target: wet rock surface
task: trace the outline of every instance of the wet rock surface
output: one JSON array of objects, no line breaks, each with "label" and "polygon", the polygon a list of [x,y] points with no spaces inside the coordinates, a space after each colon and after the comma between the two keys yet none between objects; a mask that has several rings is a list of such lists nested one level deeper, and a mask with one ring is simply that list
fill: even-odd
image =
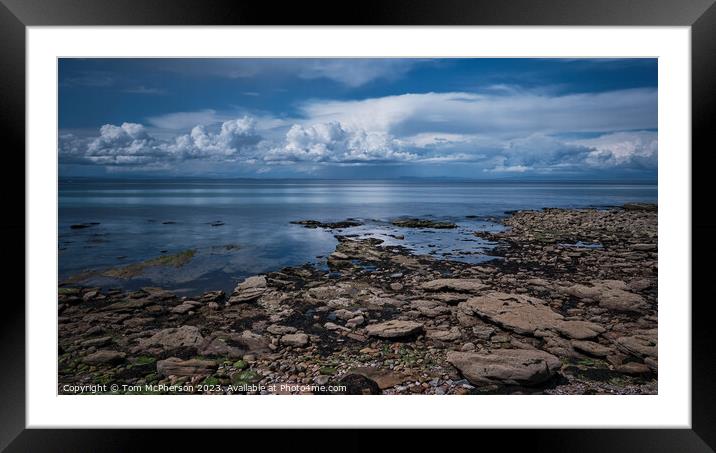
[{"label": "wet rock surface", "polygon": [[[313,387],[300,393],[397,394],[472,394],[495,393],[579,394],[653,394],[657,392],[658,355],[657,332],[657,207],[641,204],[628,208],[521,211],[504,218],[505,231],[474,233],[497,243],[499,259],[476,265],[410,253],[405,247],[385,245],[381,240],[339,236],[335,252],[326,261],[327,269],[305,265],[240,280],[232,294],[213,291],[187,299],[157,287],[129,292],[110,288],[59,287],[59,389],[65,384],[193,384],[189,393],[263,393],[250,385],[297,384]],[[326,385],[344,385],[343,390],[324,390]]]}]

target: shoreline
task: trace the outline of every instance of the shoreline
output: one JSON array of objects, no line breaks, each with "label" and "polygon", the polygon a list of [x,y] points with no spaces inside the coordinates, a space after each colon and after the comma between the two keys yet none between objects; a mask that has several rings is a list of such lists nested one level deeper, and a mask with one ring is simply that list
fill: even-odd
[{"label": "shoreline", "polygon": [[657,390],[657,206],[631,203],[620,208],[594,209],[555,209],[513,212],[501,219],[506,231],[474,234],[499,244],[491,253],[502,259],[474,264],[411,254],[404,246],[381,246],[378,240],[336,236],[338,244],[328,259],[329,273],[304,265],[248,278],[229,295],[215,290],[194,298],[179,297],[158,287],[134,291],[59,288],[59,393],[75,393],[63,385],[137,385],[138,393],[156,393],[141,386],[173,385],[180,389],[158,393],[262,393],[269,384],[298,384],[311,387],[288,392],[335,393],[321,389],[334,384],[346,387],[337,393],[432,394],[544,393],[551,394],[655,394]]}]

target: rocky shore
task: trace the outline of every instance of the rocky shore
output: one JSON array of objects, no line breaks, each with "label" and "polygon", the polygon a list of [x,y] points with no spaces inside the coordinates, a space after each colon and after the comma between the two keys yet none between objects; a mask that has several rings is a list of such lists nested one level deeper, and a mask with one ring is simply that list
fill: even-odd
[{"label": "rocky shore", "polygon": [[[475,232],[477,236],[497,242],[497,259],[478,265],[412,254],[402,246],[384,246],[380,240],[337,235],[338,245],[327,261],[329,271],[305,265],[245,279],[230,295],[216,290],[192,299],[155,287],[135,291],[65,286],[59,287],[59,393],[75,393],[76,386],[119,384],[119,388],[107,387],[106,393],[273,393],[442,394],[521,393],[526,394],[657,394],[657,213],[655,205],[631,204],[619,208],[599,209],[519,211],[502,220],[507,229],[499,233]],[[402,219],[393,224],[410,228],[451,228],[450,224],[431,225],[419,219]],[[352,220],[335,224],[300,220],[308,228],[351,228]],[[301,384],[300,391],[266,390],[272,384]],[[152,390],[144,385],[176,385],[178,390]]]}]

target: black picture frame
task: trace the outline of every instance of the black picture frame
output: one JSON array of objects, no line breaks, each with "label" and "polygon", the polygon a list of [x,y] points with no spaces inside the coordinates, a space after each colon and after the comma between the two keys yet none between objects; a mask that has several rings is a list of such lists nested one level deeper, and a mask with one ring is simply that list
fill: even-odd
[{"label": "black picture frame", "polygon": [[[239,437],[229,429],[207,436],[190,431],[110,430],[53,430],[25,429],[25,306],[17,289],[25,274],[25,236],[25,199],[17,195],[25,180],[25,121],[25,43],[27,26],[208,25],[498,25],[568,25],[691,26],[692,71],[692,150],[677,150],[692,155],[692,243],[698,243],[692,254],[692,429],[670,430],[647,429],[569,430],[481,430],[478,443],[486,447],[495,441],[507,449],[525,447],[557,451],[715,451],[716,439],[716,392],[713,387],[716,372],[716,353],[711,302],[708,291],[710,265],[697,266],[694,258],[711,256],[715,246],[709,236],[716,231],[716,223],[707,208],[711,199],[706,177],[710,169],[712,119],[716,117],[716,7],[713,0],[504,0],[499,2],[483,0],[366,0],[353,4],[334,2],[263,2],[203,0],[0,0],[0,122],[4,127],[5,175],[1,178],[7,214],[0,226],[8,246],[21,261],[7,261],[4,272],[6,287],[0,317],[0,448],[9,451],[121,451],[146,446],[158,436],[163,450],[185,447],[200,435],[204,448],[215,442],[235,442]],[[270,435],[271,449],[315,446],[318,442],[313,434]],[[356,450],[372,448],[378,441],[364,432],[335,432],[341,448]],[[383,447],[406,446],[409,438],[420,442],[443,435],[412,433],[381,442]]]}]

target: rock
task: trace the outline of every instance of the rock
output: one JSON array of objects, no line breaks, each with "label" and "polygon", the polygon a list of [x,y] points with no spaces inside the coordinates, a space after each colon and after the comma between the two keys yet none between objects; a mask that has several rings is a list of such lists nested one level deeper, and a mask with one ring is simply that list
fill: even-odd
[{"label": "rock", "polygon": [[266,330],[270,333],[274,335],[282,335],[295,333],[297,329],[293,327],[275,324],[271,324]]},{"label": "rock", "polygon": [[616,369],[618,372],[631,375],[642,375],[651,373],[650,367],[643,363],[632,362],[628,362],[617,366]]},{"label": "rock", "polygon": [[626,291],[617,289],[613,289],[604,292],[598,297],[600,306],[606,309],[623,312],[640,312],[646,308],[646,304],[642,296]]},{"label": "rock", "polygon": [[184,303],[175,307],[173,307],[170,311],[171,313],[180,314],[184,314],[196,308],[192,305]]},{"label": "rock", "polygon": [[426,337],[433,340],[444,341],[453,341],[459,339],[462,335],[460,329],[457,327],[453,327],[448,330],[427,330]]},{"label": "rock", "polygon": [[289,346],[301,347],[307,345],[309,341],[309,337],[304,333],[298,333],[294,334],[286,334],[281,337],[281,344]]},{"label": "rock", "polygon": [[625,282],[617,280],[592,281],[589,285],[577,284],[561,289],[563,293],[582,299],[589,299],[597,301],[601,307],[614,311],[627,312],[638,312],[646,308],[646,304],[644,300],[640,295],[627,291],[628,286]]},{"label": "rock", "polygon": [[88,302],[93,299],[99,295],[99,292],[97,291],[88,291],[82,295],[82,299],[84,302]]},{"label": "rock", "polygon": [[419,300],[411,302],[411,308],[413,308],[420,312],[424,316],[432,318],[442,315],[447,315],[451,314],[451,309],[437,301]]},{"label": "rock", "polygon": [[608,347],[595,342],[589,341],[572,340],[571,343],[573,347],[577,350],[596,357],[606,357],[614,351]]},{"label": "rock", "polygon": [[402,290],[404,286],[400,283],[396,282],[390,284],[390,288],[394,291],[398,291]]},{"label": "rock", "polygon": [[350,219],[342,221],[338,222],[322,222],[314,220],[306,220],[292,221],[289,223],[294,224],[301,225],[307,228],[314,228],[337,229],[349,228],[363,225],[364,223]]},{"label": "rock", "polygon": [[381,390],[387,389],[399,385],[408,380],[411,379],[409,376],[389,370],[372,367],[358,367],[349,370],[348,374],[357,374],[365,377],[376,383]]},{"label": "rock", "polygon": [[217,369],[217,363],[213,361],[193,359],[189,360],[183,360],[175,357],[171,357],[165,360],[161,360],[157,361],[157,373],[162,376],[204,376],[212,374]]},{"label": "rock", "polygon": [[487,326],[481,326],[473,326],[472,329],[473,334],[479,339],[484,340],[489,340],[492,335],[494,334],[495,330],[494,328]]},{"label": "rock", "polygon": [[630,211],[657,211],[659,207],[655,204],[651,203],[627,203],[623,205],[623,209]]},{"label": "rock", "polygon": [[346,327],[350,328],[352,329],[362,325],[365,323],[365,318],[361,315],[352,318],[346,322]]},{"label": "rock", "polygon": [[140,340],[140,347],[144,349],[153,346],[160,346],[165,349],[171,349],[183,347],[193,347],[197,348],[204,342],[204,338],[200,333],[198,327],[186,325],[176,328],[170,328],[162,330],[158,332],[149,338]]},{"label": "rock", "polygon": [[112,341],[112,337],[110,336],[105,336],[107,337],[103,337],[91,339],[86,340],[81,343],[83,347],[99,347],[104,346],[108,344]]},{"label": "rock", "polygon": [[337,318],[342,320],[346,320],[346,321],[353,318],[357,315],[357,313],[349,310],[344,309],[340,309],[333,312],[336,317]]},{"label": "rock", "polygon": [[339,331],[337,330],[344,331],[350,331],[350,329],[346,327],[338,325],[334,323],[330,322],[327,322],[324,324],[324,328],[330,331]]},{"label": "rock", "polygon": [[330,378],[330,376],[326,375],[320,375],[313,378],[313,382],[317,385],[321,386],[325,385],[329,382]]},{"label": "rock", "polygon": [[329,256],[329,259],[338,260],[348,260],[349,258],[349,256],[343,253],[336,251]]},{"label": "rock", "polygon": [[556,331],[570,338],[579,339],[586,339],[595,337],[606,330],[599,325],[588,321],[564,320],[562,315],[552,310],[545,302],[540,299],[519,294],[512,294],[492,292],[482,296],[478,296],[460,304],[458,308],[462,313],[473,314],[497,324],[502,327],[524,335],[536,335],[536,331],[549,330]]},{"label": "rock", "polygon": [[476,350],[477,349],[475,344],[471,342],[467,342],[469,343],[465,343],[460,349],[461,351],[466,352],[471,352]]},{"label": "rock", "polygon": [[634,336],[616,338],[616,344],[619,349],[627,353],[640,357],[649,357],[656,358],[658,355],[657,341],[656,336],[640,335],[636,335]]},{"label": "rock", "polygon": [[202,345],[198,347],[198,354],[202,356],[210,356],[227,357],[233,359],[241,358],[247,351],[245,349],[230,345],[228,342],[230,338],[228,334],[216,333],[206,339]]},{"label": "rock", "polygon": [[554,328],[567,337],[578,340],[583,340],[593,338],[606,331],[604,328],[598,324],[586,321],[572,320],[568,321],[563,321],[556,324]]},{"label": "rock", "polygon": [[520,349],[498,349],[487,353],[479,352],[448,352],[447,361],[457,368],[464,377],[471,383],[475,385],[503,384],[516,385],[534,385],[542,383],[553,377],[561,367],[561,361],[555,356],[540,350]]},{"label": "rock", "polygon": [[552,328],[564,318],[547,306],[545,302],[539,299],[523,295],[492,292],[485,295],[472,298],[458,306],[460,311],[476,315],[517,333],[532,335],[535,330]]},{"label": "rock", "polygon": [[82,362],[91,365],[114,364],[120,363],[124,361],[126,356],[125,353],[112,350],[101,350],[86,356],[82,358]]},{"label": "rock", "polygon": [[655,244],[635,244],[631,245],[632,250],[643,251],[656,251],[657,249],[657,245]]},{"label": "rock", "polygon": [[[242,332],[241,334],[234,334],[230,336],[231,342],[256,355],[265,353],[269,351],[269,342],[267,339],[260,335],[247,330]],[[247,361],[246,354],[243,358]]]},{"label": "rock", "polygon": [[338,383],[340,385],[345,386],[346,390],[339,393],[350,395],[376,395],[381,394],[380,388],[376,382],[360,374],[347,374],[341,378]]},{"label": "rock", "polygon": [[461,292],[477,292],[487,287],[478,279],[437,279],[420,285],[422,289],[430,291],[438,291],[449,290]]},{"label": "rock", "polygon": [[117,302],[103,308],[106,311],[132,312],[152,304],[152,301],[148,299],[131,299],[123,301]]},{"label": "rock", "polygon": [[392,224],[399,227],[414,228],[423,228],[446,229],[452,229],[457,227],[457,225],[451,222],[428,220],[429,219],[406,218],[404,219],[396,219],[390,222]]},{"label": "rock", "polygon": [[228,301],[229,304],[249,302],[253,301],[262,296],[267,289],[267,282],[265,276],[253,276],[247,278],[235,288],[234,292]]},{"label": "rock", "polygon": [[101,224],[98,222],[90,222],[86,223],[74,224],[70,225],[71,230],[72,229],[82,229],[87,228]]},{"label": "rock", "polygon": [[423,325],[419,323],[411,321],[396,320],[392,320],[382,323],[369,325],[366,329],[369,336],[377,337],[387,339],[408,337],[419,334],[423,331]]}]

